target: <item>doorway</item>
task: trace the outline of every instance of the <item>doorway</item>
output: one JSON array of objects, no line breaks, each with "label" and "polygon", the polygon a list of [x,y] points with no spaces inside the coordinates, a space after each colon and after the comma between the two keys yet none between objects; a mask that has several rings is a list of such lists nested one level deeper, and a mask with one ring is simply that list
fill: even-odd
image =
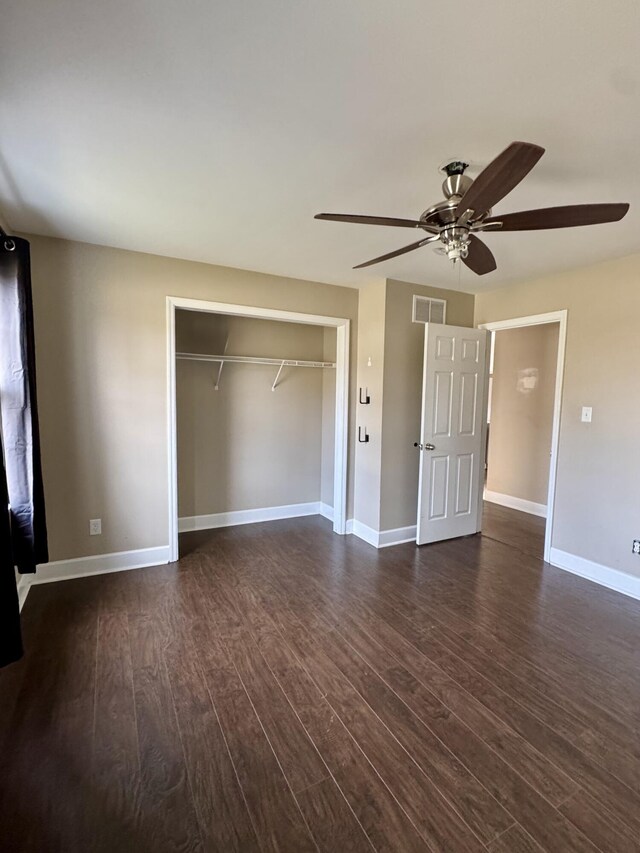
[{"label": "doorway", "polygon": [[487,414],[487,431],[486,476],[484,496],[489,505],[483,521],[483,531],[498,531],[496,538],[519,537],[532,549],[536,530],[539,540],[544,529],[542,556],[549,562],[554,518],[554,506],[567,318],[565,310],[484,324],[480,327],[491,332],[491,354],[489,362],[489,400]]},{"label": "doorway", "polygon": [[176,312],[180,310],[224,315],[240,318],[249,318],[325,327],[335,329],[336,346],[335,365],[335,417],[333,483],[333,529],[335,533],[346,534],[347,487],[348,403],[349,367],[349,339],[350,321],[345,318],[339,318],[270,309],[172,297],[167,297],[167,304],[168,450],[169,491],[169,539],[170,561],[178,560],[179,554],[177,420],[176,377]]}]

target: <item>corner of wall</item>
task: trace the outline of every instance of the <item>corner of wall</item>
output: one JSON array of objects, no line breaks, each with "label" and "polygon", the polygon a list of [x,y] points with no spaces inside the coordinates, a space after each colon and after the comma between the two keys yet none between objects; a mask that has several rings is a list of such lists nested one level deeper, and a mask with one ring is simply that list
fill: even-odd
[{"label": "corner of wall", "polygon": [[368,387],[372,400],[370,406],[357,405],[357,426],[366,427],[370,437],[368,444],[356,444],[356,485],[355,520],[378,535],[406,530],[415,525],[417,509],[418,475],[413,444],[419,432],[421,408],[423,329],[412,321],[413,294],[447,299],[447,320],[451,325],[474,326],[475,295],[387,278],[361,289],[359,299],[358,387]]},{"label": "corner of wall", "polygon": [[[355,522],[377,531],[380,523],[381,487],[381,455],[384,363],[385,307],[387,284],[386,280],[379,280],[360,290],[358,308],[358,322],[356,396],[360,388],[367,389],[370,400],[369,404],[356,403],[356,422],[354,516]],[[368,436],[367,442],[358,440],[358,429]]]}]

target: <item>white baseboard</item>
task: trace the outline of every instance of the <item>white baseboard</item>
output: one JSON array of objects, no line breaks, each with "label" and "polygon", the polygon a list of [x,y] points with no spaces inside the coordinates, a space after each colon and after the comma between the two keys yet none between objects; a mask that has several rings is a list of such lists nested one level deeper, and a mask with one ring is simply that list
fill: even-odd
[{"label": "white baseboard", "polygon": [[[41,584],[107,573],[131,570],[169,563],[169,546],[156,547],[52,562],[39,566],[36,574],[19,575],[17,582],[20,610],[24,605],[31,586]],[[627,596],[640,600],[640,578],[552,547],[549,560],[553,566],[572,573]],[[377,531],[351,518],[347,523],[347,533],[354,535],[376,548],[382,548],[416,540],[416,526],[383,531]]]},{"label": "white baseboard", "polygon": [[[38,566],[35,574],[16,574],[16,579],[20,609],[22,610],[31,586],[96,575],[156,566],[170,562],[170,550],[168,545],[159,547],[142,549],[56,561]],[[306,515],[322,514],[320,507],[328,507],[317,503],[310,503],[275,508],[268,512],[289,511],[298,507],[294,515],[275,515],[268,519],[255,517],[244,521],[233,520],[230,524],[248,523],[258,520],[268,520]],[[346,527],[347,534],[353,533],[353,520],[348,520]],[[209,519],[213,516],[201,516],[194,519],[181,519],[180,521],[194,522],[200,519]],[[208,529],[209,523],[202,527],[185,527],[189,530]],[[304,512],[298,510],[305,507]],[[214,526],[224,526],[219,523]]]},{"label": "white baseboard", "polygon": [[333,521],[334,517],[334,512],[333,507],[326,503],[320,502],[319,505],[319,514],[331,521]]},{"label": "white baseboard", "polygon": [[547,506],[520,498],[500,493],[485,489],[483,497],[485,501],[498,504],[513,509],[541,517],[546,518],[547,514]]},{"label": "white baseboard", "polygon": [[150,567],[168,563],[170,553],[168,546],[142,549],[56,561],[39,565],[35,574],[18,575],[17,587],[21,611],[32,586],[95,575]]},{"label": "white baseboard", "polygon": [[417,528],[415,524],[407,527],[380,531],[378,535],[378,548],[382,548],[409,542],[416,542]]},{"label": "white baseboard", "polygon": [[607,588],[636,599],[640,599],[640,578],[589,560],[559,549],[551,548],[550,555],[550,562],[554,566],[580,576]]},{"label": "white baseboard", "polygon": [[[326,506],[317,501],[304,503],[248,510],[233,511],[220,513],[179,518],[178,523],[179,532],[213,529],[230,526],[322,514],[321,507]],[[334,514],[331,508],[331,519]]]},{"label": "white baseboard", "polygon": [[168,545],[159,547],[140,549],[52,562],[39,566],[35,575],[30,576],[29,585],[34,585],[107,573],[116,572],[160,565],[168,563],[170,554]]},{"label": "white baseboard", "polygon": [[416,525],[412,526],[381,531],[377,531],[354,519],[352,529],[353,534],[374,547],[379,549],[416,540]]},{"label": "white baseboard", "polygon": [[22,610],[28,595],[34,575],[32,574],[18,574],[17,579],[17,588],[19,603],[19,609]]},{"label": "white baseboard", "polygon": [[356,536],[374,547],[378,548],[378,532],[355,519],[354,518],[352,526],[352,533]]},{"label": "white baseboard", "polygon": [[[333,507],[325,503],[321,502],[319,506],[319,514],[333,523],[334,517],[334,512]],[[354,519],[347,519],[345,533],[349,535],[353,534]]]},{"label": "white baseboard", "polygon": [[[222,527],[299,517],[314,515],[320,515],[332,522],[334,518],[333,507],[323,502],[309,502],[306,503],[243,511],[179,518],[179,532],[186,532],[198,530],[214,529]],[[346,520],[346,534],[352,534],[354,522],[352,518]]]}]

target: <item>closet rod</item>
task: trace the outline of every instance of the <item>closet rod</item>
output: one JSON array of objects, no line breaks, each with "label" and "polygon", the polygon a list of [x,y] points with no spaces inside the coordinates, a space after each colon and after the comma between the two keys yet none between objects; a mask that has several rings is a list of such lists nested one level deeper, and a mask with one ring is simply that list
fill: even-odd
[{"label": "closet rod", "polygon": [[289,359],[242,356],[198,354],[194,353],[177,353],[176,358],[180,359],[223,363],[227,362],[232,363],[246,363],[285,366],[307,367],[314,368],[335,368],[335,362],[329,362]]}]

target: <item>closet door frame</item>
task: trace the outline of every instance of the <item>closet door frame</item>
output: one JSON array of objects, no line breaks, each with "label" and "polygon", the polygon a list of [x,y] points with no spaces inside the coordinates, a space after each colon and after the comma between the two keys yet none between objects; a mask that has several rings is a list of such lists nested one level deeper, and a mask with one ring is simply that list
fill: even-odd
[{"label": "closet door frame", "polygon": [[166,300],[167,326],[167,422],[168,444],[168,514],[169,562],[179,559],[178,534],[177,439],[176,406],[176,359],[175,316],[178,309],[329,327],[336,328],[336,383],[335,416],[334,499],[333,529],[335,533],[343,535],[347,533],[347,518],[348,422],[349,390],[350,319],[333,317],[219,302],[168,296]]}]

